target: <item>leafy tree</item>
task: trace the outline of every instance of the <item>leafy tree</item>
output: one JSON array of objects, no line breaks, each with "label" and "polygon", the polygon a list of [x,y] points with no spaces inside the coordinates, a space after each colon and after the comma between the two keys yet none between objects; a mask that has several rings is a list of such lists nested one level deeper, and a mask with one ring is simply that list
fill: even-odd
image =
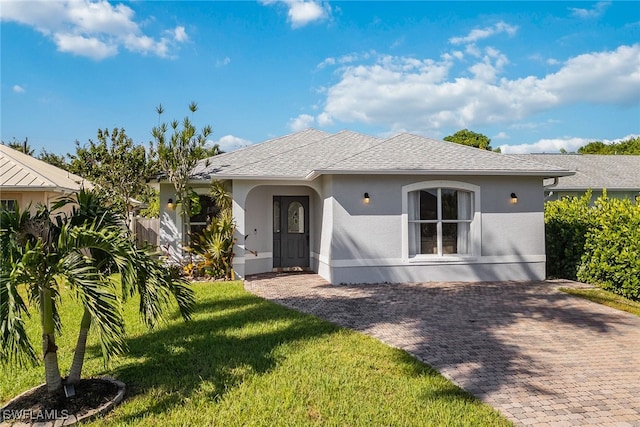
[{"label": "leafy tree", "polygon": [[640,137],[637,137],[610,144],[606,144],[600,141],[593,141],[578,149],[578,154],[595,154],[616,155],[614,154],[640,155]]},{"label": "leafy tree", "polygon": [[97,141],[89,140],[88,145],[81,146],[76,140],[76,153],[71,156],[70,171],[89,180],[98,187],[119,210],[127,221],[132,199],[142,198],[150,192],[150,188],[146,184],[148,177],[155,172],[155,164],[151,162],[144,146],[135,144],[132,139],[127,136],[124,129],[114,128],[111,132],[107,129],[97,131]]},{"label": "leafy tree", "polygon": [[500,152],[499,148],[493,150],[490,145],[491,139],[485,135],[471,131],[467,129],[463,129],[458,131],[452,135],[447,136],[443,139],[447,141],[478,148],[485,150]]},{"label": "leafy tree", "polygon": [[69,171],[70,166],[66,159],[65,155],[60,155],[50,152],[43,148],[37,157],[38,159],[61,169]]},{"label": "leafy tree", "polygon": [[[183,247],[188,243],[189,218],[193,214],[198,212],[193,209],[198,207],[197,201],[198,197],[189,185],[189,179],[192,170],[205,151],[204,147],[208,136],[212,133],[211,127],[207,125],[198,133],[195,126],[189,118],[185,117],[181,123],[174,119],[169,125],[162,123],[152,129],[152,135],[155,141],[154,149],[159,167],[169,181],[173,184],[177,202],[180,206],[180,211],[183,227],[182,233]],[[189,109],[193,115],[198,109],[196,102],[191,102]],[[156,108],[159,118],[159,122],[164,110],[161,104]],[[171,134],[167,135],[171,127]]]},{"label": "leafy tree", "polygon": [[61,308],[60,290],[63,286],[73,292],[84,311],[78,342],[68,381],[73,382],[80,378],[88,328],[93,324],[98,333],[105,361],[125,349],[123,320],[116,285],[111,276],[111,272],[120,272],[121,296],[125,299],[137,292],[141,295],[140,312],[146,324],[151,327],[157,324],[171,297],[175,299],[184,318],[189,319],[194,301],[192,291],[182,282],[172,282],[169,272],[158,259],[148,252],[136,248],[120,227],[116,225],[117,215],[100,205],[94,195],[82,191],[74,198],[68,198],[56,204],[55,209],[72,202],[77,205],[69,216],[54,215],[42,205],[33,216],[28,211],[0,209],[0,249],[0,361],[18,364],[35,363],[38,358],[26,332],[23,318],[28,315],[27,302],[38,308],[41,324],[43,356],[47,389],[51,396],[60,397],[63,382],[60,373],[55,335],[62,329],[59,314]]},{"label": "leafy tree", "polygon": [[34,151],[28,143],[28,138],[27,138],[22,142],[16,141],[15,136],[11,142],[5,143],[3,140],[2,144],[6,145],[11,148],[21,152],[30,156],[33,156]]}]

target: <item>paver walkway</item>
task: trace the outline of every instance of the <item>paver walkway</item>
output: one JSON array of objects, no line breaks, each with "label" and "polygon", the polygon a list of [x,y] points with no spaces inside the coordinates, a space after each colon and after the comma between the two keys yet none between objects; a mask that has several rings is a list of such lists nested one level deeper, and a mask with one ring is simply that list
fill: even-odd
[{"label": "paver walkway", "polygon": [[244,285],[248,291],[273,301],[373,336],[388,344],[405,350],[437,369],[446,377],[498,410],[518,425],[555,426],[640,426],[640,318],[557,291],[558,286],[581,286],[574,282],[436,283],[332,286],[315,274],[268,274],[249,277]]}]

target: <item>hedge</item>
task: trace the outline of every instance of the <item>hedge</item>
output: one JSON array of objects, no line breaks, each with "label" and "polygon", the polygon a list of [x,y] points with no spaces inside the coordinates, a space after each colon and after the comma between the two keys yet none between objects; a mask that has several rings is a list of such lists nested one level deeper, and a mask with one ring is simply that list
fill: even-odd
[{"label": "hedge", "polygon": [[627,199],[609,199],[605,193],[590,206],[591,192],[580,198],[567,198],[545,204],[546,241],[547,249],[547,269],[549,276],[578,280],[599,286],[633,300],[640,300],[640,204]]}]

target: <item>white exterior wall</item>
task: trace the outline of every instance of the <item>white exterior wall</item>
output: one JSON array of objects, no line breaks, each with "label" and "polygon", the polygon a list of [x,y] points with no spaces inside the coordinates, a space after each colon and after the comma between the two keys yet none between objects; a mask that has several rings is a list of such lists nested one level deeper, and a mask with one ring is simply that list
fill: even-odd
[{"label": "white exterior wall", "polygon": [[309,196],[309,210],[310,238],[309,243],[312,269],[317,270],[317,260],[321,237],[321,227],[323,204],[320,195],[320,181],[312,183],[304,182],[276,181],[244,181],[234,181],[233,188],[233,215],[236,222],[236,237],[237,241],[234,251],[235,255],[233,265],[237,276],[242,278],[246,275],[272,271],[273,265],[273,196]]},{"label": "white exterior wall", "polygon": [[[273,270],[273,196],[309,195],[310,243],[310,268],[334,284],[352,283],[451,281],[539,280],[545,277],[544,225],[542,178],[533,177],[472,177],[412,176],[324,175],[311,182],[301,181],[276,181],[236,180],[233,184],[233,214],[237,225],[234,270],[239,277]],[[478,249],[471,256],[425,257],[408,258],[406,248],[406,218],[403,214],[403,187],[427,181],[457,181],[479,189],[474,226]],[[174,248],[179,239],[180,224],[177,212],[166,210],[166,203],[171,194],[170,187],[161,186],[161,242]],[[518,204],[510,204],[510,193],[517,193]],[[370,193],[370,204],[365,204],[363,198],[365,192]]]},{"label": "white exterior wall", "polygon": [[[467,257],[430,257],[407,259],[403,254],[403,241],[402,186],[431,181],[443,181],[443,177],[415,176],[333,176],[333,234],[330,260],[320,274],[333,283],[366,283],[387,282],[533,280],[545,279],[543,191],[541,178],[505,177],[446,177],[446,181],[455,181],[480,186],[479,219],[474,220],[474,226],[478,228],[479,252]],[[510,193],[517,193],[518,204],[510,204]],[[368,205],[363,202],[364,192],[369,192],[371,200]]]}]

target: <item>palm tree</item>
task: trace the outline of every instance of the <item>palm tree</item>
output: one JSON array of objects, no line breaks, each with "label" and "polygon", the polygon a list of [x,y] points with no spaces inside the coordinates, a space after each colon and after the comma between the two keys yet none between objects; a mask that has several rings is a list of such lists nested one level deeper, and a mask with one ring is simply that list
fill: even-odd
[{"label": "palm tree", "polygon": [[[140,312],[146,324],[153,328],[161,318],[163,310],[173,296],[184,319],[189,319],[194,301],[193,292],[181,281],[172,281],[168,270],[148,251],[136,248],[118,223],[118,216],[103,205],[95,194],[83,190],[74,197],[63,199],[54,206],[54,210],[72,202],[75,206],[69,214],[52,217],[51,212],[41,206],[33,217],[28,210],[0,210],[0,237],[2,256],[0,282],[0,359],[20,364],[36,361],[36,353],[25,331],[23,317],[28,316],[27,301],[38,308],[41,320],[43,356],[47,389],[54,396],[62,387],[62,380],[58,366],[55,334],[61,327],[58,311],[60,303],[59,287],[66,284],[85,308],[68,382],[76,382],[80,380],[88,331],[92,324],[96,327],[105,360],[125,350],[124,324],[120,308],[119,293],[123,300],[136,293],[140,293]],[[111,276],[115,271],[120,273],[120,292]],[[27,302],[21,297],[20,288],[26,290]]]}]

